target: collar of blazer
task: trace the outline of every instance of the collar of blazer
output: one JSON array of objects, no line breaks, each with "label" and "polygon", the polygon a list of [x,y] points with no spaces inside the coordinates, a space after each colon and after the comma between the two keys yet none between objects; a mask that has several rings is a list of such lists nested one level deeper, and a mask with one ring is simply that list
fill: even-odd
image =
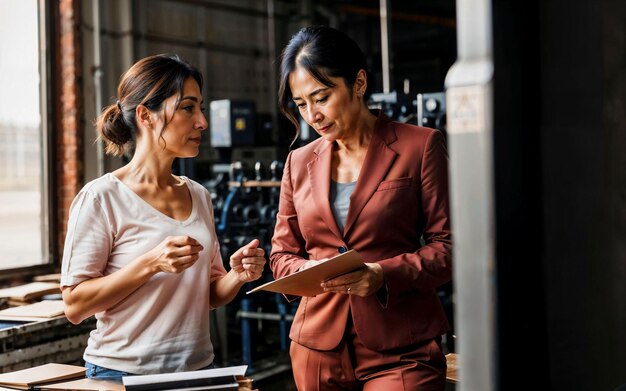
[{"label": "collar of blazer", "polygon": [[312,193],[321,216],[331,231],[340,238],[347,238],[356,220],[367,203],[375,192],[396,158],[397,153],[387,145],[394,143],[397,138],[393,123],[389,117],[377,112],[378,116],[375,126],[375,130],[359,175],[356,186],[352,195],[343,235],[340,233],[331,210],[328,196],[330,191],[332,149],[331,142],[323,140],[318,144],[314,151],[317,157],[308,163],[307,167]]}]

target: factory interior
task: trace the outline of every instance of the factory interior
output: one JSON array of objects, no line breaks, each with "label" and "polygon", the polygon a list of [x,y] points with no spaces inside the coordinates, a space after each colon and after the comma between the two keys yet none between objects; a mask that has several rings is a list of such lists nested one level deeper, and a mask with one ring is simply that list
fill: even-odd
[{"label": "factory interior", "polygon": [[[92,316],[76,324],[66,319],[60,286],[63,254],[72,202],[84,185],[129,163],[133,153],[107,155],[94,125],[103,108],[116,104],[119,79],[137,60],[160,53],[176,54],[200,70],[205,83],[202,89],[207,125],[196,157],[175,159],[171,171],[201,184],[210,193],[220,254],[227,271],[231,254],[257,238],[267,260],[260,279],[245,283],[231,302],[210,311],[210,333],[217,369],[246,365],[245,374],[257,391],[296,390],[290,353],[290,328],[300,302],[271,291],[247,292],[274,279],[269,260],[281,195],[281,184],[288,154],[315,141],[320,136],[300,117],[300,132],[279,110],[280,52],[302,27],[322,25],[338,29],[353,39],[364,52],[368,70],[367,108],[381,111],[394,121],[437,129],[443,134],[448,153],[452,247],[452,281],[438,287],[436,293],[451,327],[439,344],[448,361],[445,390],[472,391],[544,390],[626,391],[626,2],[615,0],[531,0],[522,2],[475,0],[0,0],[0,389],[20,389],[4,381],[10,374],[54,363],[83,367],[87,342],[98,321]],[[29,384],[24,389],[48,389]]]}]

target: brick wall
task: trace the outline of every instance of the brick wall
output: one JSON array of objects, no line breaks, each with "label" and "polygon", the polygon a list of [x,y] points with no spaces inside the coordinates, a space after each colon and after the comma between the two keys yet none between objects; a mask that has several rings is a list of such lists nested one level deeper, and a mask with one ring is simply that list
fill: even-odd
[{"label": "brick wall", "polygon": [[62,252],[66,233],[69,210],[72,200],[83,185],[84,177],[82,158],[83,130],[82,99],[81,49],[79,29],[80,15],[80,0],[59,0],[58,5],[58,41],[56,86],[59,96],[57,103],[56,143],[57,147],[56,173],[57,177],[57,211],[59,260]]}]

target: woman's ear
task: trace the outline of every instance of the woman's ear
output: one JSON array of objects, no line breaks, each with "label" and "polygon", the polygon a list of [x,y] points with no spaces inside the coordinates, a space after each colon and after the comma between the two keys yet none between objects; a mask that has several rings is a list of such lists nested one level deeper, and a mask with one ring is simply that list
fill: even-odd
[{"label": "woman's ear", "polygon": [[136,108],[136,119],[138,124],[141,128],[150,129],[152,128],[152,113],[146,106],[142,105],[138,105]]},{"label": "woman's ear", "polygon": [[364,96],[367,89],[367,77],[366,73],[364,69],[360,69],[357,75],[354,85],[354,93],[360,98]]}]

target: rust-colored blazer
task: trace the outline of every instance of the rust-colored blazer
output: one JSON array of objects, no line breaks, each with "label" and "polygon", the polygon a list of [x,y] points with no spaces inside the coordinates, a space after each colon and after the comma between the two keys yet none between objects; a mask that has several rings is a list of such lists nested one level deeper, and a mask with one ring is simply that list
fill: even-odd
[{"label": "rust-colored blazer", "polygon": [[[287,159],[282,180],[280,201],[270,258],[270,266],[276,278],[291,274],[298,270],[307,259],[320,259],[337,255],[341,247],[358,251],[366,262],[378,262],[383,268],[386,291],[366,298],[332,293],[302,298],[292,324],[290,338],[299,344],[318,350],[328,350],[336,348],[343,337],[350,310],[356,332],[365,345],[372,350],[387,350],[431,339],[446,332],[449,327],[435,288],[451,279],[451,237],[449,215],[447,151],[442,134],[437,130],[394,122],[380,113],[355,189],[352,194],[344,232],[339,231],[330,207],[329,198],[331,175],[332,144],[321,138],[291,152]],[[422,236],[426,244],[419,243]]]}]

